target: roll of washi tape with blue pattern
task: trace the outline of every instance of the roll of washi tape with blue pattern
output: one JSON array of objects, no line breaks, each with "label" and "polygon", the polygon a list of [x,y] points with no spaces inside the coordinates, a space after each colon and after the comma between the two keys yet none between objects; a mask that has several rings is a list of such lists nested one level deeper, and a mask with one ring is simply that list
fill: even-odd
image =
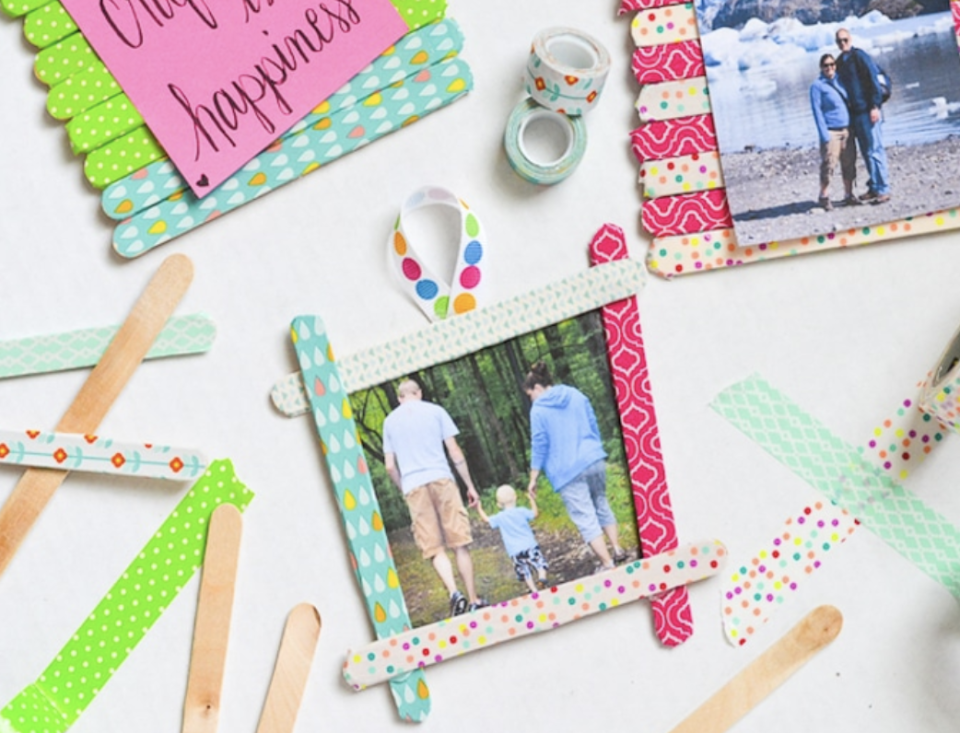
[{"label": "roll of washi tape with blue pattern", "polygon": [[579,116],[595,107],[610,70],[611,57],[606,48],[598,41],[587,34],[575,29],[561,27],[544,29],[538,33],[533,42],[526,69],[525,80],[526,91],[539,104],[556,112],[573,116]]},{"label": "roll of washi tape with blue pattern", "polygon": [[[585,152],[587,139],[586,126],[581,116],[573,117],[546,109],[527,97],[515,107],[508,120],[504,137],[504,144],[508,160],[514,171],[523,179],[537,185],[553,185],[567,178],[579,164]],[[547,150],[556,141],[562,144],[554,146],[559,153]]]}]

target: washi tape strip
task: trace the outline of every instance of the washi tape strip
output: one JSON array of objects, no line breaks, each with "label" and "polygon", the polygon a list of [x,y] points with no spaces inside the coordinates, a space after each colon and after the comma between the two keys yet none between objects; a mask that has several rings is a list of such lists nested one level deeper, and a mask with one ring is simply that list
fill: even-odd
[{"label": "washi tape strip", "polygon": [[724,634],[728,641],[737,646],[743,646],[781,606],[793,598],[808,577],[821,567],[829,552],[852,535],[859,523],[849,512],[828,501],[816,501],[787,519],[784,526],[770,542],[744,562],[730,561],[732,570],[723,576],[721,591],[721,603]]},{"label": "washi tape strip", "polygon": [[960,432],[960,331],[956,331],[938,360],[929,377],[922,386],[919,406],[921,410],[954,432]]},{"label": "washi tape strip", "polygon": [[870,530],[955,596],[960,599],[960,530],[882,471],[875,468],[813,417],[759,377],[754,376],[722,392],[710,406],[761,447],[832,501],[851,512]]},{"label": "washi tape strip", "polygon": [[[323,322],[317,317],[299,316],[291,323],[291,336],[296,352],[303,384],[307,385],[310,405],[329,471],[350,548],[350,557],[378,638],[399,634],[410,628],[410,620],[367,464],[360,445],[347,391],[336,364]],[[395,702],[402,718],[414,721],[425,720],[430,710],[430,696],[422,670],[413,670],[407,675],[391,682]]]},{"label": "washi tape strip", "polygon": [[[511,112],[504,133],[504,147],[510,166],[518,176],[535,185],[554,185],[568,178],[580,163],[585,153],[587,140],[587,128],[582,116],[570,116],[546,109],[531,98],[527,97],[517,104]],[[559,131],[564,140],[564,149],[555,160],[540,160],[529,151],[527,137],[532,125],[539,125],[544,123],[549,124]]]},{"label": "washi tape strip", "polygon": [[635,106],[642,122],[660,121],[710,113],[711,109],[706,78],[702,76],[687,79],[646,85],[642,88]]},{"label": "washi tape strip", "polygon": [[52,87],[48,93],[47,112],[57,120],[67,120],[120,93],[120,86],[103,65],[99,64],[73,75]]},{"label": "washi tape strip", "polygon": [[[644,558],[677,548],[677,535],[669,493],[645,351],[637,295],[603,306],[601,313],[605,331],[609,364],[618,408],[625,453],[629,471],[641,549]],[[677,646],[693,634],[693,618],[686,589],[678,588],[654,597],[651,601],[657,635],[666,646]],[[624,230],[608,223],[597,232],[590,244],[591,265],[595,267],[612,262],[630,260]]]},{"label": "washi tape strip", "polygon": [[711,577],[719,572],[726,561],[726,548],[718,541],[693,544],[637,561],[615,569],[461,615],[403,633],[348,652],[343,668],[344,679],[358,691],[416,670],[506,642],[550,630],[625,604]]},{"label": "washi tape strip", "polygon": [[[334,126],[332,116],[368,100],[384,88],[416,74],[430,64],[459,53],[463,47],[464,39],[462,31],[454,19],[445,19],[425,26],[405,36],[314,109],[279,139],[286,140],[311,128],[326,130]],[[103,210],[112,218],[122,220],[187,189],[187,185],[171,162],[165,159],[140,169],[134,174],[107,187],[102,198]]]},{"label": "washi tape strip", "polygon": [[136,257],[242,205],[318,169],[322,166],[407,125],[463,97],[474,86],[470,67],[461,59],[455,58],[428,66],[412,77],[383,89],[362,104],[354,106],[336,119],[337,125],[324,129],[313,128],[287,140],[279,142],[247,164],[243,169],[201,200],[186,190],[180,200],[168,200],[141,212],[116,226],[113,248],[123,257]]},{"label": "washi tape strip", "polygon": [[93,435],[81,435],[31,430],[19,431],[0,429],[0,464],[121,475],[130,475],[148,478],[181,480],[194,479],[206,470],[207,460],[200,451],[161,445],[124,443]]},{"label": "washi tape strip", "polygon": [[[76,116],[67,123],[66,127],[72,150],[76,154],[90,153],[111,143],[125,138],[132,143],[135,139],[132,133],[143,128],[144,120],[126,94],[119,94]],[[110,177],[102,174],[109,164],[107,160],[109,156],[118,157],[121,149],[116,147],[100,155],[105,161],[85,164],[85,171],[89,168],[98,188],[103,188]],[[145,141],[137,144],[142,149],[149,144]],[[113,171],[112,175],[123,169],[119,164]],[[122,148],[123,152],[127,154],[128,148]]]},{"label": "washi tape strip", "polygon": [[667,5],[638,13],[631,23],[631,36],[637,48],[677,43],[699,38],[699,30],[692,1],[687,3]]},{"label": "washi tape strip", "polygon": [[[633,296],[643,287],[646,272],[640,263],[628,260],[596,266],[569,278],[525,294],[458,317],[435,323],[423,330],[386,345],[367,349],[338,361],[339,374],[345,391],[350,393],[382,383],[401,374],[408,374],[444,361],[455,359],[522,334],[538,330],[554,323],[594,310],[612,302]],[[308,412],[309,402],[299,374],[292,374],[279,380],[271,390],[271,398],[276,408],[290,418]]]},{"label": "washi tape strip", "polygon": [[206,528],[215,507],[228,502],[244,511],[254,494],[239,481],[230,460],[219,460],[212,463],[203,476],[189,491],[43,673],[0,711],[0,730],[4,733],[66,733],[90,704],[199,568],[206,545]]},{"label": "washi tape strip", "polygon": [[892,414],[876,424],[866,444],[858,447],[858,451],[869,460],[896,478],[903,481],[914,467],[922,463],[947,434],[947,430],[930,414],[922,410],[920,406],[923,383],[921,383],[912,397],[903,400]]},{"label": "washi tape strip", "polygon": [[[486,235],[479,218],[464,201],[448,190],[438,187],[426,186],[411,194],[404,203],[388,241],[388,249],[398,280],[405,291],[431,321],[442,320],[451,314],[460,315],[476,309],[483,302]],[[416,211],[433,206],[452,208],[460,215],[458,250],[453,276],[450,281],[436,275],[421,258],[404,224],[409,215]]]},{"label": "washi tape strip", "polygon": [[76,33],[63,40],[44,49],[36,57],[34,67],[36,77],[42,82],[51,87],[63,81],[80,72],[95,66],[102,67],[102,63],[82,34]]},{"label": "washi tape strip", "polygon": [[642,208],[641,217],[644,228],[656,236],[664,235],[668,232],[695,233],[718,228],[732,228],[733,224],[725,193],[720,189],[677,195],[646,200]]},{"label": "washi tape strip", "polygon": [[552,111],[575,116],[587,113],[596,106],[610,70],[611,59],[608,51],[598,40],[582,31],[573,28],[560,27],[543,29],[535,36],[527,62],[525,76],[525,89],[534,101]]},{"label": "washi tape strip", "polygon": [[14,18],[22,16],[43,5],[48,0],[4,0],[0,4],[0,8],[9,16]]},{"label": "washi tape strip", "polygon": [[631,68],[639,84],[647,84],[678,80],[705,75],[705,68],[700,44],[696,41],[684,41],[667,45],[648,46],[637,48],[632,57]]},{"label": "washi tape strip", "polygon": [[640,167],[640,181],[643,185],[643,195],[647,199],[723,188],[722,172],[718,152],[713,151],[657,161],[649,161]]},{"label": "washi tape strip", "polygon": [[646,161],[713,151],[717,149],[715,133],[712,117],[708,115],[697,116],[649,123],[631,132],[631,147],[640,164]]},{"label": "washi tape strip", "polygon": [[78,32],[78,27],[58,0],[53,1],[29,12],[24,19],[24,35],[29,42],[41,50]]},{"label": "washi tape strip", "polygon": [[91,151],[84,160],[84,174],[90,184],[96,188],[102,189],[127,176],[133,175],[152,163],[166,159],[166,153],[152,134],[146,127],[140,126]]},{"label": "washi tape strip", "polygon": [[618,10],[618,15],[622,15],[626,13],[636,11],[676,4],[678,0],[623,0]]},{"label": "washi tape strip", "polygon": [[[63,333],[0,341],[0,378],[5,378],[53,372],[93,366],[97,363],[117,331],[118,326],[77,330]],[[210,349],[216,336],[216,326],[208,316],[201,314],[184,316],[173,316],[168,321],[145,358],[154,359],[173,356],[203,353]]]}]

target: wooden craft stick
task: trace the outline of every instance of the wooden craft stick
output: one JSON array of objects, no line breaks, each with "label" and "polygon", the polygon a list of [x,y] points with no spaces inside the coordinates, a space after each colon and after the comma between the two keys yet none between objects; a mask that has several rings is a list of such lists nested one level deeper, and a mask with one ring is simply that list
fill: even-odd
[{"label": "wooden craft stick", "polygon": [[274,672],[256,733],[293,733],[294,727],[314,655],[321,628],[321,619],[316,607],[305,603],[295,607],[288,616]]},{"label": "wooden craft stick", "polygon": [[213,513],[210,523],[197,610],[182,729],[182,733],[215,733],[218,725],[222,685],[226,658],[242,529],[242,518],[239,510],[232,504],[222,504]]},{"label": "wooden craft stick", "polygon": [[[55,429],[59,432],[93,434],[108,411],[150,348],[189,286],[193,275],[192,261],[182,255],[175,255],[166,259],[153,277]],[[27,469],[0,510],[0,576],[6,568],[33,524],[68,472],[48,469]]]},{"label": "wooden craft stick", "polygon": [[721,733],[727,730],[788,678],[822,648],[834,640],[842,628],[842,614],[834,606],[824,605],[815,609],[776,643],[730,681],[674,729],[670,733]]}]

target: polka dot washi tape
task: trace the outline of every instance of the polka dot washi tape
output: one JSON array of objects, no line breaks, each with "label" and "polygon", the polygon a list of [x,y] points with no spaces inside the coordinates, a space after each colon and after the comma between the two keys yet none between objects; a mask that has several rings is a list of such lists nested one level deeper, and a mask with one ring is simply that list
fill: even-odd
[{"label": "polka dot washi tape", "polygon": [[[410,196],[404,204],[388,241],[390,258],[402,287],[430,320],[442,320],[451,314],[458,315],[475,310],[483,299],[486,248],[485,233],[477,216],[463,201],[450,191],[437,187],[424,187]],[[460,215],[458,254],[452,279],[448,281],[434,273],[425,263],[418,253],[404,224],[405,218],[415,211],[434,206],[454,208]]]},{"label": "polka dot washi tape", "polygon": [[561,27],[544,29],[538,33],[534,39],[526,67],[525,82],[526,90],[533,100],[547,109],[569,115],[581,115],[593,109],[598,101],[610,69],[610,54],[599,41],[579,30]]}]

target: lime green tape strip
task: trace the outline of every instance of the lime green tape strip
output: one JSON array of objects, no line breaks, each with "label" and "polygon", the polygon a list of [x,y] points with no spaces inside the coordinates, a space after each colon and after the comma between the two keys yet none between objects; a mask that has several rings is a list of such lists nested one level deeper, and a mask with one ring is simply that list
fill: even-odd
[{"label": "lime green tape strip", "polygon": [[206,543],[206,526],[214,509],[223,502],[234,504],[243,511],[254,496],[237,478],[230,459],[213,462],[202,478],[195,484],[35,683],[30,685],[0,711],[0,733],[65,733],[92,701],[201,565]]},{"label": "lime green tape strip", "polygon": [[406,23],[411,31],[419,28],[427,24],[443,18],[445,14],[447,4],[446,0],[392,0],[392,3]]},{"label": "lime green tape strip", "polygon": [[90,183],[97,188],[102,189],[153,162],[165,157],[165,153],[159,143],[145,126],[133,130],[127,135],[93,151],[87,156],[84,166],[85,175]]},{"label": "lime green tape strip", "polygon": [[61,41],[47,47],[38,52],[35,62],[35,74],[39,80],[51,87],[62,82],[78,73],[93,68],[103,67],[102,62],[81,33],[75,33]]},{"label": "lime green tape strip", "polygon": [[24,20],[24,35],[31,44],[41,49],[45,48],[66,38],[78,32],[78,27],[59,1],[55,0],[29,13]]},{"label": "lime green tape strip", "polygon": [[49,1],[47,0],[1,0],[0,7],[7,15],[14,18],[23,16],[34,10],[40,8]]},{"label": "lime green tape strip", "polygon": [[143,126],[144,120],[126,95],[119,94],[75,117],[66,124],[73,151],[78,154],[90,152],[119,138],[128,136],[134,131]]},{"label": "lime green tape strip", "polygon": [[77,74],[50,89],[47,102],[47,110],[54,118],[64,120],[69,119],[120,93],[121,89],[113,77],[102,64]]}]

